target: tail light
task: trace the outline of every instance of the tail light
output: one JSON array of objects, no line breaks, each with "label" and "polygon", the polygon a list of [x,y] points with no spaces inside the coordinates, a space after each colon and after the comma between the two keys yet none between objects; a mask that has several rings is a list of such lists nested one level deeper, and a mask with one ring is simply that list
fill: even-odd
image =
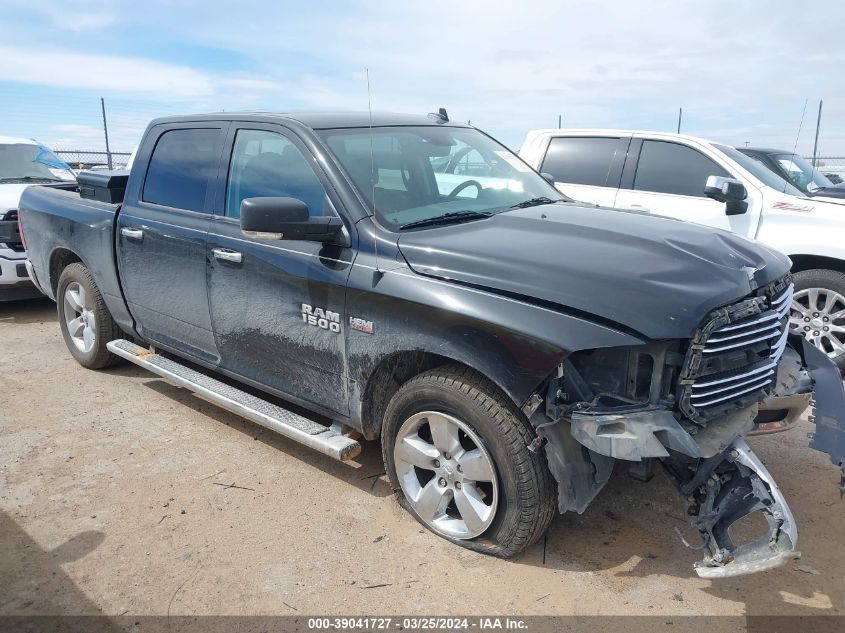
[{"label": "tail light", "polygon": [[22,224],[22,218],[20,212],[18,212],[17,217],[17,222],[19,234],[23,245],[24,249],[26,249],[26,244]]}]

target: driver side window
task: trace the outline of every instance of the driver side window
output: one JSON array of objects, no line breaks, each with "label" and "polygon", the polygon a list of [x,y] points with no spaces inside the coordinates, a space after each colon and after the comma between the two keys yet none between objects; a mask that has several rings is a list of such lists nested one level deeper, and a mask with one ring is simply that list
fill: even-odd
[{"label": "driver side window", "polygon": [[230,162],[225,213],[226,217],[239,218],[241,202],[246,198],[259,197],[291,197],[305,202],[312,217],[333,214],[328,203],[325,189],[318,177],[298,148],[284,135],[270,131],[241,129],[237,132]]},{"label": "driver side window", "polygon": [[633,186],[634,190],[687,196],[704,197],[704,187],[709,176],[733,177],[727,171],[697,150],[687,146],[672,142],[645,140],[642,145]]}]

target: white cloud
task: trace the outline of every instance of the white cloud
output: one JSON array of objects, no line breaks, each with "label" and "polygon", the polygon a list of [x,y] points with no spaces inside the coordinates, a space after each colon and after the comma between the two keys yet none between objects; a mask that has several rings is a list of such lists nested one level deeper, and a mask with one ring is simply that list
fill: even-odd
[{"label": "white cloud", "polygon": [[111,93],[119,92],[156,94],[165,97],[185,98],[211,94],[213,90],[213,81],[208,75],[188,67],[168,64],[148,59],[87,54],[65,51],[5,46],[0,46],[0,81],[18,82],[79,89],[88,89]]}]

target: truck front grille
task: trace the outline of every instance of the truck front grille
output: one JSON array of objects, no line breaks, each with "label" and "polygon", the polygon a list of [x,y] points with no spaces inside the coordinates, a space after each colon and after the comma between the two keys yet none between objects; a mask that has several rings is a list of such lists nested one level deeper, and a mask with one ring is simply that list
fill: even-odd
[{"label": "truck front grille", "polygon": [[715,311],[693,336],[681,376],[679,400],[682,411],[691,419],[698,422],[724,414],[726,410],[749,405],[761,399],[771,387],[775,378],[778,364],[786,346],[788,333],[788,317],[792,300],[793,286],[790,278],[786,277],[768,286],[761,295]]}]

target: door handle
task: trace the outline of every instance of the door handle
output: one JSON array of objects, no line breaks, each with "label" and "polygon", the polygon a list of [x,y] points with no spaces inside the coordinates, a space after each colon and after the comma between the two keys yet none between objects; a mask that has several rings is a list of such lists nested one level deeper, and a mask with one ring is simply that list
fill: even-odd
[{"label": "door handle", "polygon": [[630,204],[628,208],[632,210],[636,210],[646,212],[651,212],[650,208],[648,208],[642,205],[636,204]]},{"label": "door handle", "polygon": [[121,228],[120,234],[128,239],[139,241],[143,240],[143,231],[139,229]]},{"label": "door handle", "polygon": [[243,254],[239,252],[221,248],[216,248],[211,250],[215,258],[220,261],[224,261],[236,263],[241,263],[243,259]]}]

